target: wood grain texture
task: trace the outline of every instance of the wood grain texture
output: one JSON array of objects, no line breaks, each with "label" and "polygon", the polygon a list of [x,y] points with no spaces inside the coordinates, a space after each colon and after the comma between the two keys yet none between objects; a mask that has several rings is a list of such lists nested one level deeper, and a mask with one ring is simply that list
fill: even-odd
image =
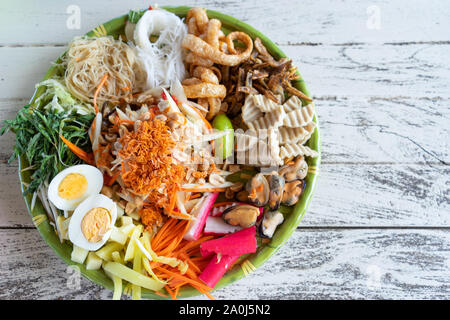
[{"label": "wood grain texture", "polygon": [[[447,56],[450,49],[450,5],[444,1],[399,0],[287,1],[252,0],[246,1],[168,0],[163,5],[188,5],[205,7],[231,15],[248,23],[268,36],[291,58],[299,69],[315,99],[322,133],[322,163],[317,188],[308,211],[297,230],[282,249],[263,266],[249,276],[215,293],[217,299],[407,299],[450,299],[450,293],[450,166],[450,61]],[[23,1],[0,1],[0,123],[15,116],[18,109],[26,104],[49,65],[65,50],[68,40],[134,8],[146,8],[149,1],[133,0],[122,2],[107,0],[94,2],[85,0],[48,2],[25,0]],[[7,164],[15,136],[8,134],[0,140],[0,299],[111,299],[112,293],[82,278],[79,289],[68,286],[72,273],[44,242],[32,225],[20,192],[16,163]],[[67,29],[68,5],[77,4],[81,11],[81,29]],[[380,30],[366,25],[379,12]]]},{"label": "wood grain texture", "polygon": [[[317,44],[338,43],[349,43],[432,42],[449,41],[448,37],[450,9],[445,1],[434,0],[428,1],[415,0],[411,1],[406,0],[396,1],[380,0],[366,1],[362,0],[326,1],[317,1],[311,0],[297,1],[283,0],[275,2],[268,0],[237,1],[233,0],[218,1],[196,0],[166,0],[159,5],[184,5],[205,7],[209,9],[216,10],[235,17],[261,30],[275,42],[282,44],[313,43]],[[38,0],[28,0],[24,1],[1,1],[0,10],[5,16],[0,21],[0,27],[3,31],[0,36],[0,44],[5,45],[25,44],[29,45],[42,44],[66,43],[72,37],[86,32],[101,23],[126,13],[131,8],[148,8],[149,1],[143,0],[131,0],[124,2],[109,0],[94,5],[88,0],[71,1],[67,0],[54,2],[50,5],[43,5]],[[69,16],[66,12],[68,5],[77,4],[81,11],[81,28],[77,30],[66,29],[66,21]],[[380,29],[368,27],[368,21],[374,14],[373,10],[377,10],[375,14],[379,13]],[[18,21],[27,21],[27,23],[18,23]],[[10,38],[11,33],[16,36]]]},{"label": "wood grain texture", "polygon": [[[450,259],[450,231],[434,230],[331,230],[298,229],[273,258],[249,276],[213,294],[218,299],[400,299],[450,299],[450,284],[448,283]],[[3,258],[0,261],[0,299],[111,299],[112,293],[82,278],[77,288],[77,282],[71,269],[61,261],[45,243],[34,229],[26,230],[0,230],[0,253]]]}]

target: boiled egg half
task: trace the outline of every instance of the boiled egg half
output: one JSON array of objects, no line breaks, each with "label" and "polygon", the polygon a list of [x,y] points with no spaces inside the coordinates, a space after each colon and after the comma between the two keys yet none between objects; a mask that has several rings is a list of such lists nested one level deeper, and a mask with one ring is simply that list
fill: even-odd
[{"label": "boiled egg half", "polygon": [[93,166],[89,165],[76,165],[59,172],[52,180],[48,189],[48,198],[59,210],[74,210],[83,200],[92,195],[100,193],[103,185],[103,176],[100,170]]},{"label": "boiled egg half", "polygon": [[117,208],[115,202],[109,198],[101,194],[96,194],[87,198],[77,206],[70,220],[68,231],[69,240],[77,246],[90,251],[97,251],[108,240],[110,236],[117,217]]}]

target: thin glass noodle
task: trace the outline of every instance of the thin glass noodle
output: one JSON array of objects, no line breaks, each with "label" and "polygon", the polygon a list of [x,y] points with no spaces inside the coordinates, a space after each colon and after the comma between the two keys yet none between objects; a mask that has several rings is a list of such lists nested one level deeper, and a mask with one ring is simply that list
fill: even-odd
[{"label": "thin glass noodle", "polygon": [[[177,79],[183,80],[185,76],[185,67],[183,61],[183,52],[181,44],[187,32],[187,27],[179,17],[174,14],[164,10],[159,9],[155,9],[144,12],[145,13],[138,22],[134,31],[134,41],[136,45],[135,50],[138,56],[142,59],[147,75],[146,89],[154,88],[160,86],[168,86]],[[155,42],[150,41],[151,36],[158,36]]]},{"label": "thin glass noodle", "polygon": [[143,69],[140,61],[132,48],[122,41],[116,40],[112,36],[94,38],[80,37],[75,38],[69,45],[69,49],[67,55],[67,67],[65,75],[65,82],[72,94],[81,100],[92,103],[95,92],[102,78],[108,73],[108,80],[99,92],[97,100],[101,103],[107,100],[116,100],[124,98],[133,92],[138,92],[142,91],[145,84],[146,75]]}]

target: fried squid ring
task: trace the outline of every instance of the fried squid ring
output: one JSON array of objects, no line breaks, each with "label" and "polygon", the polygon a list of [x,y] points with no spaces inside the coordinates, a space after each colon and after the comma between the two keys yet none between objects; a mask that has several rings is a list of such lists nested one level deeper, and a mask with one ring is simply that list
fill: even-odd
[{"label": "fried squid ring", "polygon": [[194,77],[199,79],[203,82],[211,83],[215,84],[219,84],[219,80],[217,76],[214,71],[205,67],[199,66],[197,66],[194,70],[192,74]]},{"label": "fried squid ring", "polygon": [[230,53],[234,54],[238,54],[239,52],[235,49],[233,41],[237,40],[242,42],[246,45],[247,49],[249,47],[248,43],[252,43],[252,41],[249,36],[245,33],[239,31],[235,31],[228,34],[225,39],[227,44],[228,50]]},{"label": "fried squid ring", "polygon": [[238,54],[232,55],[227,54],[222,52],[217,48],[213,47],[206,42],[192,34],[187,34],[183,40],[182,47],[189,50],[200,57],[208,59],[218,64],[232,66],[238,65],[249,58],[253,49],[253,43],[250,37],[244,33],[238,32],[240,34],[232,35],[234,32],[229,35],[231,39],[235,38],[240,40],[246,45],[246,49]]},{"label": "fried squid ring", "polygon": [[218,98],[223,99],[226,95],[226,87],[223,85],[207,83],[203,82],[203,83],[185,86],[184,84],[183,88],[187,98]]},{"label": "fried squid ring", "polygon": [[215,19],[211,19],[208,24],[206,32],[206,42],[216,49],[219,49],[219,42],[221,27],[221,23],[219,20]]}]

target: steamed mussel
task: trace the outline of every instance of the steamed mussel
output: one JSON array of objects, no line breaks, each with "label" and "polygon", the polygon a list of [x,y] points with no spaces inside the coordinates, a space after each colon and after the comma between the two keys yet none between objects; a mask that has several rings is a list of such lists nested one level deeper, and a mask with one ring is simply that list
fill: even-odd
[{"label": "steamed mussel", "polygon": [[276,172],[272,172],[267,178],[269,186],[269,199],[268,204],[271,211],[276,211],[279,207],[280,204],[282,200],[284,189],[285,183],[285,179]]},{"label": "steamed mussel", "polygon": [[298,179],[296,180],[290,181],[285,183],[283,195],[281,200],[281,204],[288,206],[291,206],[295,204],[299,199],[304,189],[305,185],[305,181],[303,180]]},{"label": "steamed mussel", "polygon": [[273,235],[277,227],[284,221],[284,217],[280,212],[276,211],[270,211],[265,213],[259,227],[259,232],[262,238],[263,237],[268,238],[272,238]]},{"label": "steamed mussel", "polygon": [[249,194],[248,195],[248,200],[255,205],[259,207],[265,206],[269,200],[269,183],[265,177],[262,173],[258,173],[250,179],[248,181],[246,185],[246,190]]},{"label": "steamed mussel", "polygon": [[282,167],[279,171],[279,175],[283,177],[286,181],[291,181],[299,179],[303,179],[306,177],[308,170],[308,166],[303,156],[302,157],[301,155],[296,158],[294,162],[286,165]]},{"label": "steamed mussel", "polygon": [[222,214],[222,217],[226,223],[235,226],[240,226],[246,228],[253,226],[256,222],[260,212],[259,208],[251,205],[246,205],[236,205],[226,209]]}]

